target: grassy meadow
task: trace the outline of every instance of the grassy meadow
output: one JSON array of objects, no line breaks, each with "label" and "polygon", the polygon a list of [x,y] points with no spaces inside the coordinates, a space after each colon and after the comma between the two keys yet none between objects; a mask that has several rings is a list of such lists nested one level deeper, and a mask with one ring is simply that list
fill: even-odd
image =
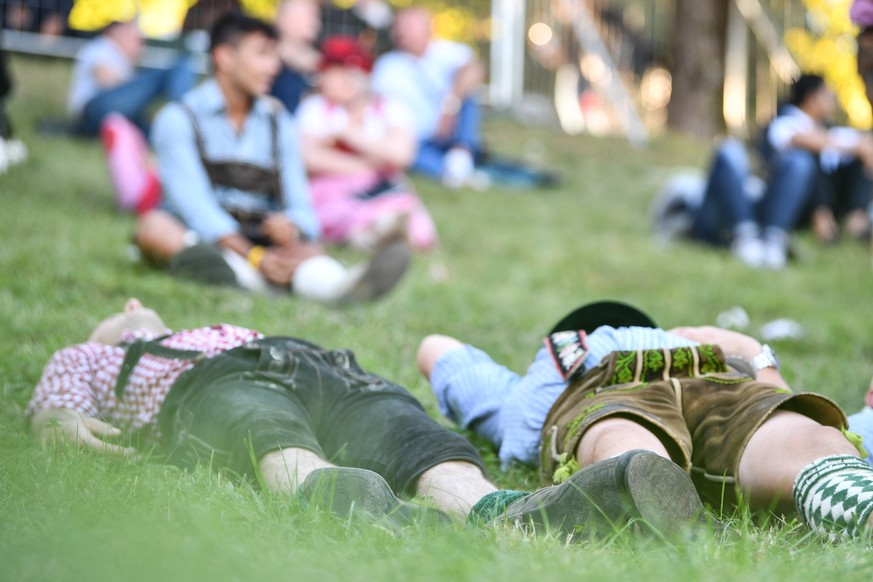
[{"label": "grassy meadow", "polygon": [[[0,176],[0,437],[0,580],[402,580],[417,579],[525,581],[578,579],[715,580],[871,580],[873,553],[860,543],[830,544],[790,522],[738,512],[727,536],[704,536],[680,545],[623,535],[594,544],[574,545],[498,529],[419,529],[397,533],[299,510],[297,503],[230,483],[204,470],[186,473],[150,462],[128,463],[70,451],[45,451],[29,437],[23,412],[44,364],[55,350],[83,340],[97,322],[133,295],[158,310],[175,329],[222,321],[256,328],[266,333],[300,336],[325,346],[355,348],[362,365],[408,387],[437,416],[435,401],[412,359],[418,342],[426,333],[441,332],[464,338],[521,372],[529,363],[545,330],[568,310],[591,299],[616,298],[640,305],[663,326],[709,324],[721,312],[739,304],[751,315],[751,331],[780,316],[798,320],[806,330],[804,339],[774,343],[793,386],[823,392],[854,412],[873,372],[873,335],[870,331],[873,278],[869,249],[850,242],[825,248],[800,235],[800,260],[781,273],[751,271],[722,252],[683,244],[666,249],[655,243],[649,228],[649,205],[660,184],[675,168],[704,165],[711,144],[661,136],[644,149],[634,149],[621,140],[566,136],[494,117],[487,121],[489,143],[499,152],[518,155],[540,150],[546,163],[566,176],[562,188],[547,192],[451,191],[419,180],[419,188],[441,231],[440,249],[416,258],[406,281],[383,302],[340,311],[289,297],[270,299],[173,280],[129,258],[127,248],[134,220],[116,213],[100,143],[36,134],[37,119],[63,114],[69,72],[67,63],[18,57],[11,62],[19,85],[11,103],[11,114],[30,149],[30,160]],[[478,442],[493,478],[501,487],[535,488],[535,471],[521,466],[500,474],[493,451]],[[351,263],[362,256],[342,249],[337,254]]]}]

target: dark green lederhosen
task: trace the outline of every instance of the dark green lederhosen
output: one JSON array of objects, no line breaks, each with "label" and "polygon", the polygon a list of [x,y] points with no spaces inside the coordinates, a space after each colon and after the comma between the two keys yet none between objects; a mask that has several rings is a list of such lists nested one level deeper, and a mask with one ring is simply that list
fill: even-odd
[{"label": "dark green lederhosen", "polygon": [[690,472],[702,496],[717,506],[723,501],[735,502],[737,472],[740,458],[750,437],[776,409],[798,412],[824,425],[843,429],[847,423],[845,415],[835,403],[826,397],[810,393],[796,393],[729,371],[719,346],[704,346],[685,348],[613,352],[564,391],[548,413],[541,437],[541,479],[548,484],[561,479],[573,465],[577,447],[585,431],[594,423],[608,417],[625,417],[637,422],[658,436],[676,463]]},{"label": "dark green lederhosen", "polygon": [[465,438],[439,425],[426,414],[417,400],[405,389],[360,368],[349,350],[325,350],[302,340],[272,337],[253,342],[200,362],[179,377],[169,393],[159,416],[162,439],[172,462],[185,466],[200,462],[219,468],[225,467],[240,475],[252,475],[253,460],[279,448],[300,448],[313,451],[334,464],[370,469],[382,475],[396,492],[411,492],[420,473],[445,461],[465,461],[483,467],[479,454]]}]

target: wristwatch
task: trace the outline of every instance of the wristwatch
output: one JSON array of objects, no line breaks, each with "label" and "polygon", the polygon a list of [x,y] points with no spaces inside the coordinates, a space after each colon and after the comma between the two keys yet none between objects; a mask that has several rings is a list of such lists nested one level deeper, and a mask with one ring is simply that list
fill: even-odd
[{"label": "wristwatch", "polygon": [[757,372],[765,368],[771,367],[780,370],[780,362],[774,350],[767,344],[763,344],[761,352],[749,361],[750,365],[755,372]]}]

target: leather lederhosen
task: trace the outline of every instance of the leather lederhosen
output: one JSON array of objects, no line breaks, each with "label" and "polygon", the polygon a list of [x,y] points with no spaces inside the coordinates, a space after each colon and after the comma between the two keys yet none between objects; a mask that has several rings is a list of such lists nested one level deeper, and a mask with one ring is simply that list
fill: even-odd
[{"label": "leather lederhosen", "polygon": [[[275,113],[270,113],[271,135],[272,167],[266,167],[251,163],[234,160],[210,160],[207,156],[202,133],[194,112],[182,102],[181,107],[187,114],[191,122],[199,155],[202,163],[213,187],[223,187],[237,189],[265,199],[271,202],[271,206],[282,207],[284,201],[282,191],[277,117]],[[240,225],[240,234],[257,244],[269,245],[270,243],[263,233],[261,225],[267,214],[263,211],[245,209],[226,204],[221,205]]]}]

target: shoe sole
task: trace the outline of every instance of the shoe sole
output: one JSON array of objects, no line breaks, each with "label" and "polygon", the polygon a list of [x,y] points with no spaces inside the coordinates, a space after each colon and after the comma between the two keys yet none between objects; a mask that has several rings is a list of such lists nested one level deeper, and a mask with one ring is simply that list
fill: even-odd
[{"label": "shoe sole", "polygon": [[590,465],[577,472],[562,484],[551,488],[546,494],[520,500],[518,508],[503,517],[504,521],[534,526],[535,531],[577,535],[576,541],[592,536],[615,534],[629,523],[641,522],[648,530],[667,535],[702,522],[705,511],[691,479],[686,473],[671,461],[648,451],[631,451],[620,456]]},{"label": "shoe sole", "polygon": [[396,497],[387,482],[377,473],[365,469],[353,468],[340,468],[336,469],[318,469],[309,475],[301,487],[301,495],[307,503],[328,510],[335,515],[344,519],[360,515],[370,520],[388,519],[391,524],[402,527],[416,523],[451,523],[451,519],[439,510],[405,502]]},{"label": "shoe sole", "polygon": [[653,453],[643,452],[622,459],[616,469],[618,478],[623,472],[623,478],[619,480],[622,494],[632,506],[632,513],[647,526],[660,534],[669,535],[703,521],[705,514],[705,510],[690,476],[673,462]]},{"label": "shoe sole", "polygon": [[349,305],[378,299],[394,288],[406,272],[411,261],[411,250],[408,243],[404,240],[396,239],[387,243],[376,252],[359,281],[337,301],[337,305]]}]

